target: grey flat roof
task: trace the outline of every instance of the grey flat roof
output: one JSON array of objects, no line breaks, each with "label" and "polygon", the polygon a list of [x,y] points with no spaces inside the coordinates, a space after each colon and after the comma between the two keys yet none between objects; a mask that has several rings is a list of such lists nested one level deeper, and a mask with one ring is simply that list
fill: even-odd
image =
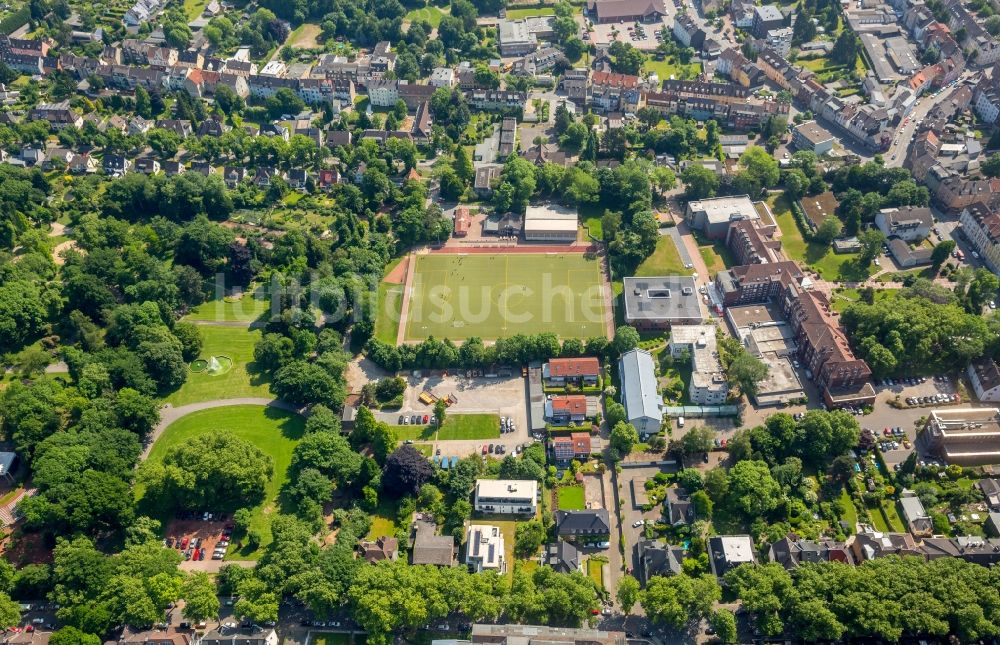
[{"label": "grey flat roof", "polygon": [[670,321],[696,318],[700,320],[702,316],[695,280],[689,276],[665,276],[661,277],[624,277],[624,293],[626,320]]}]

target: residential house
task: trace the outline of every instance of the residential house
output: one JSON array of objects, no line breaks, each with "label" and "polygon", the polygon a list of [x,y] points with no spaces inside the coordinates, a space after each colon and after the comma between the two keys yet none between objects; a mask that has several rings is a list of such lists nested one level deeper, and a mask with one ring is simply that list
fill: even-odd
[{"label": "residential house", "polygon": [[882,209],[875,215],[875,223],[887,238],[897,237],[907,242],[914,243],[922,241],[929,236],[934,222],[930,209],[926,207],[910,206]]},{"label": "residential house", "polygon": [[480,513],[495,514],[514,514],[535,517],[538,506],[538,482],[533,480],[495,480],[481,479],[476,481],[474,493],[474,510]]},{"label": "residential house", "polygon": [[967,369],[967,375],[978,400],[985,402],[1000,402],[1000,368],[989,355],[972,360]]},{"label": "residential house", "polygon": [[563,426],[571,424],[582,424],[587,418],[587,398],[583,395],[557,395],[548,397],[545,403],[545,415],[551,424]]},{"label": "residential house", "polygon": [[551,359],[542,366],[542,376],[544,384],[548,387],[564,387],[568,385],[579,387],[594,387],[599,384],[601,371],[599,359],[595,357],[579,357],[577,358],[557,358]]},{"label": "residential house", "polygon": [[706,34],[697,24],[688,13],[682,12],[678,12],[675,16],[672,32],[676,39],[685,47],[690,47],[698,51],[701,50],[706,38]]},{"label": "residential house", "polygon": [[721,535],[708,538],[707,548],[711,572],[718,578],[722,578],[727,572],[743,564],[750,563],[756,563],[756,556],[752,538],[748,535]]},{"label": "residential house", "polygon": [[216,137],[220,137],[228,130],[228,126],[216,119],[206,119],[200,123],[197,132],[198,137],[212,136]]},{"label": "residential house", "polygon": [[336,167],[331,169],[322,169],[317,172],[317,183],[320,188],[326,190],[331,188],[332,186],[341,182],[341,176],[339,171]]},{"label": "residential house", "polygon": [[287,174],[287,180],[290,187],[297,190],[303,191],[307,188],[307,184],[310,176],[307,170],[303,169],[290,169]]},{"label": "residential house", "polygon": [[559,510],[555,512],[556,535],[564,539],[580,542],[607,541],[610,534],[610,521],[608,511],[604,509],[588,509],[571,511]]},{"label": "residential house", "polygon": [[350,131],[346,130],[328,130],[326,134],[326,144],[330,149],[334,149],[339,146],[349,147],[352,142],[352,135]]},{"label": "residential house", "polygon": [[282,178],[282,173],[276,168],[263,166],[265,167],[257,167],[253,180],[254,184],[261,188],[268,188],[276,178]]},{"label": "residential house", "polygon": [[135,160],[135,168],[137,172],[149,175],[160,172],[160,165],[159,161],[151,157],[143,157]]},{"label": "residential house", "polygon": [[664,518],[666,522],[673,526],[690,525],[695,519],[695,509],[690,497],[684,489],[678,488],[673,486],[667,489],[664,504]]},{"label": "residential house", "polygon": [[69,127],[80,129],[83,125],[83,117],[73,111],[70,107],[69,101],[65,100],[57,103],[43,103],[30,110],[28,118],[31,120],[47,120],[53,129],[58,130]]},{"label": "residential house", "polygon": [[96,172],[98,168],[98,162],[90,153],[82,153],[80,154],[75,154],[68,165],[69,172],[73,174],[91,174]]},{"label": "residential house", "polygon": [[582,571],[582,563],[583,559],[581,553],[574,544],[563,540],[558,540],[545,546],[545,563],[558,573],[562,573],[567,574]]},{"label": "residential house", "polygon": [[363,540],[359,542],[358,549],[360,556],[369,563],[374,563],[382,561],[394,561],[398,559],[398,540],[393,537],[387,537],[383,536],[371,541],[367,540]]},{"label": "residential house", "polygon": [[653,576],[664,576],[677,575],[683,572],[682,563],[686,552],[682,546],[664,544],[658,541],[652,540],[640,539],[636,546],[639,564],[637,573],[639,574],[640,582],[645,586]]},{"label": "residential house", "polygon": [[278,645],[279,639],[273,628],[261,628],[253,625],[250,629],[236,629],[223,624],[216,629],[209,630],[201,638],[201,645]]},{"label": "residential house", "polygon": [[989,509],[996,511],[1000,511],[1000,479],[990,478],[985,478],[977,481],[975,485],[983,495]]},{"label": "residential house", "polygon": [[132,162],[123,156],[115,154],[105,154],[103,158],[103,169],[106,174],[113,177],[123,177],[132,167]]},{"label": "residential house", "polygon": [[916,493],[910,490],[904,489],[901,493],[899,502],[902,510],[903,518],[906,522],[910,532],[916,536],[930,536],[933,532],[933,524],[930,517]]},{"label": "residential house", "polygon": [[191,122],[187,120],[167,119],[163,119],[155,121],[155,127],[173,132],[182,138],[192,137],[193,131]]},{"label": "residential house", "polygon": [[466,564],[470,571],[476,572],[489,571],[495,571],[502,574],[506,572],[508,564],[505,557],[505,541],[501,528],[494,525],[471,524],[466,530]]},{"label": "residential house", "polygon": [[574,432],[568,435],[560,435],[554,436],[551,440],[551,444],[554,460],[559,463],[568,463],[573,460],[581,461],[582,462],[590,459],[593,449],[592,436],[587,432]]},{"label": "residential house", "polygon": [[959,219],[963,232],[970,243],[982,257],[988,267],[995,273],[1000,274],[1000,215],[984,203],[978,202],[963,209]]},{"label": "residential house", "polygon": [[961,536],[952,538],[944,537],[928,537],[923,539],[919,549],[928,560],[934,560],[940,558],[955,558],[984,567],[992,567],[1000,563],[1000,539],[989,539],[978,536]]},{"label": "residential house", "polygon": [[411,564],[419,565],[453,566],[455,557],[455,550],[454,537],[450,535],[437,535],[435,524],[423,521],[416,521],[413,526],[412,533]]},{"label": "residential house", "polygon": [[852,552],[846,544],[830,540],[805,540],[794,533],[790,533],[783,538],[771,544],[768,553],[769,561],[779,563],[787,570],[793,570],[805,563],[838,562],[849,564],[854,564],[854,558]]},{"label": "residential house", "polygon": [[248,173],[244,166],[226,166],[223,171],[223,180],[228,188],[233,189],[237,187],[246,177]]},{"label": "residential house", "polygon": [[168,160],[161,163],[161,168],[166,176],[175,176],[184,173],[186,169],[183,163],[179,161]]}]

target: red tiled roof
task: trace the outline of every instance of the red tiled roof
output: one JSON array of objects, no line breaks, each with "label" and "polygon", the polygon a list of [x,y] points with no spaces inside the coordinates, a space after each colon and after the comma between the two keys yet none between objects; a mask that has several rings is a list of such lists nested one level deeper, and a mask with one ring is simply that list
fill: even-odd
[{"label": "red tiled roof", "polygon": [[553,411],[565,412],[571,415],[586,415],[587,409],[587,404],[586,397],[582,395],[569,395],[565,396],[557,396],[552,398],[552,407]]},{"label": "red tiled roof", "polygon": [[592,84],[596,86],[609,86],[625,88],[637,88],[640,80],[637,76],[609,72],[594,72],[591,77]]},{"label": "red tiled roof", "polygon": [[549,376],[559,378],[591,376],[599,376],[600,366],[598,359],[594,357],[582,357],[580,358],[565,358],[551,359],[549,362]]}]

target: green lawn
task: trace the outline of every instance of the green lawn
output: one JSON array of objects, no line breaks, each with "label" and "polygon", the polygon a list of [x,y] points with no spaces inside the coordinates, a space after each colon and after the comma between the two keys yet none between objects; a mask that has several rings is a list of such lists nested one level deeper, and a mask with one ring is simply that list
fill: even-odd
[{"label": "green lawn", "polygon": [[[860,295],[858,289],[850,288],[845,288],[832,294],[831,308],[835,311],[842,312],[850,305],[860,300]],[[895,298],[899,290],[891,289],[876,289],[874,292],[875,302]]]},{"label": "green lawn", "polygon": [[870,268],[860,268],[857,263],[857,254],[836,254],[830,245],[813,242],[806,242],[797,224],[786,196],[783,194],[773,195],[768,199],[768,204],[782,232],[782,247],[786,255],[793,260],[807,265],[826,280],[857,281],[867,278],[870,273]]},{"label": "green lawn", "polygon": [[[272,458],[274,467],[273,474],[267,485],[265,502],[253,509],[251,529],[258,531],[262,537],[260,548],[271,542],[270,515],[275,512],[280,490],[286,479],[286,474],[290,465],[292,452],[304,432],[304,419],[293,413],[273,408],[249,406],[233,406],[197,411],[182,418],[170,425],[154,444],[149,457],[150,461],[162,460],[168,449],[200,435],[228,431],[251,443]],[[230,553],[232,557],[240,559],[256,559],[261,551],[234,553],[235,546]],[[141,497],[142,491],[137,487],[137,497]]]},{"label": "green lawn", "polygon": [[233,362],[232,368],[224,374],[212,375],[206,372],[196,373],[189,370],[186,382],[165,398],[164,402],[177,406],[209,400],[246,397],[272,397],[267,381],[260,375],[250,373],[249,367],[252,363],[254,346],[261,336],[261,332],[240,327],[228,327],[203,325],[198,327],[202,333],[204,341],[203,348],[200,358],[207,360],[213,356],[228,356]]},{"label": "green lawn", "polygon": [[314,645],[351,645],[351,634],[345,633],[312,633],[310,642]]},{"label": "green lawn", "polygon": [[603,565],[604,563],[591,558],[587,560],[586,570],[587,568],[587,574],[597,585],[600,589],[604,589],[603,572]]},{"label": "green lawn", "polygon": [[207,0],[184,0],[183,5],[183,11],[189,22],[190,21],[197,19],[203,12],[207,4]]},{"label": "green lawn", "polygon": [[846,487],[842,489],[839,501],[842,511],[842,519],[850,525],[852,531],[856,530],[856,526],[858,521],[857,510]]},{"label": "green lawn", "polygon": [[421,340],[429,336],[461,340],[474,336],[489,340],[521,333],[553,332],[562,337],[586,338],[605,334],[604,281],[598,259],[589,259],[582,253],[535,254],[498,253],[486,255],[434,254],[417,256],[412,295],[407,312],[406,339]]},{"label": "green lawn", "polygon": [[389,537],[394,536],[398,528],[396,524],[397,510],[396,505],[389,501],[382,499],[375,511],[371,515],[371,526],[366,539],[372,540],[385,536]]},{"label": "green lawn", "polygon": [[377,310],[375,314],[375,329],[374,334],[377,339],[392,345],[396,344],[400,316],[402,307],[403,285],[380,282],[378,288],[378,295]]},{"label": "green lawn", "polygon": [[499,429],[499,416],[494,414],[465,414],[459,413],[447,415],[443,428],[428,424],[408,425],[395,425],[391,426],[399,440],[410,440],[427,442],[455,440],[473,440],[498,438],[500,434]]},{"label": "green lawn", "polygon": [[533,7],[535,8],[513,9],[508,9],[506,12],[506,18],[510,20],[518,19],[527,17],[549,15],[554,15],[554,7]]},{"label": "green lawn", "polygon": [[191,310],[182,320],[189,321],[228,322],[245,322],[249,323],[255,321],[268,311],[270,303],[269,299],[265,297],[256,297],[251,293],[246,293],[240,298],[227,298],[206,302]]},{"label": "green lawn", "polygon": [[701,65],[697,63],[682,64],[680,61],[671,57],[661,61],[656,61],[651,58],[645,62],[642,68],[644,72],[651,73],[656,73],[661,81],[668,80],[672,78],[676,80],[691,80],[697,78],[701,71]]},{"label": "green lawn", "polygon": [[581,485],[571,485],[569,486],[562,486],[557,489],[558,510],[582,510],[586,509],[584,487]]},{"label": "green lawn", "polygon": [[658,239],[654,253],[643,261],[635,272],[635,276],[660,276],[683,275],[692,275],[693,270],[685,267],[678,250],[672,238],[667,235],[661,235]]},{"label": "green lawn", "polygon": [[899,514],[894,500],[889,499],[882,501],[882,508],[888,520],[888,523],[892,531],[901,533],[907,531],[906,526]]},{"label": "green lawn", "polygon": [[500,423],[499,416],[495,414],[448,414],[443,425],[438,432],[438,440],[467,440],[492,439],[500,436]]},{"label": "green lawn", "polygon": [[735,265],[735,260],[724,241],[717,240],[712,242],[698,238],[699,252],[707,267],[709,274],[708,278],[714,277],[718,272],[723,271]]},{"label": "green lawn", "polygon": [[411,10],[404,16],[404,20],[412,21],[421,20],[430,23],[432,27],[437,28],[445,14],[439,8],[432,6],[428,6],[423,8]]},{"label": "green lawn", "polygon": [[591,236],[598,240],[603,240],[603,231],[602,218],[599,216],[595,216],[583,220],[583,225],[588,231]]}]

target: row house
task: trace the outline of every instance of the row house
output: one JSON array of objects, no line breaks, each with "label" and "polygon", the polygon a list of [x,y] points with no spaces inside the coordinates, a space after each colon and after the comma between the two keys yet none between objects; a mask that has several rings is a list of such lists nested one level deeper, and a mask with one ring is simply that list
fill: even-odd
[{"label": "row house", "polygon": [[52,44],[46,39],[28,39],[12,38],[6,35],[0,35],[0,53],[10,53],[28,56],[47,57]]},{"label": "row house", "polygon": [[1000,180],[996,179],[989,180],[983,179],[970,180],[959,174],[936,164],[927,174],[925,180],[927,187],[931,190],[934,200],[940,204],[943,208],[952,211],[958,211],[976,203],[992,203],[1000,194]]},{"label": "row house", "polygon": [[242,60],[231,58],[213,65],[213,71],[222,71],[239,76],[248,77],[258,75],[258,70],[257,65],[251,61]]},{"label": "row house", "polygon": [[33,76],[45,74],[45,64],[46,58],[31,54],[23,54],[0,51],[0,61],[9,68],[19,73]]},{"label": "row house", "polygon": [[514,62],[511,72],[515,75],[532,77],[546,72],[561,64],[565,64],[568,62],[565,56],[559,49],[552,47],[544,47]]},{"label": "row house", "polygon": [[83,120],[82,116],[76,113],[70,108],[69,101],[65,100],[57,103],[46,103],[40,104],[29,112],[29,120],[47,120],[53,129],[58,130],[70,127],[77,129],[83,127]]},{"label": "row house", "polygon": [[179,52],[178,55],[176,65],[184,67],[203,69],[205,66],[205,57],[200,51],[194,50],[185,50]]},{"label": "row house", "polygon": [[260,99],[265,99],[273,97],[280,89],[288,89],[297,93],[298,85],[297,79],[292,79],[269,76],[251,75],[249,78],[249,91],[251,96]]},{"label": "row house", "polygon": [[588,99],[590,87],[590,71],[585,68],[574,68],[565,72],[562,79],[561,84],[562,88],[566,92],[568,99],[580,108],[584,107]]},{"label": "row house", "polygon": [[734,48],[730,48],[723,51],[717,62],[716,71],[745,88],[757,87],[763,83],[764,74],[756,64],[746,59],[740,51]]},{"label": "row house", "polygon": [[167,74],[161,69],[135,67],[120,65],[102,65],[97,70],[95,74],[103,80],[106,85],[122,89],[133,90],[140,86],[147,90],[161,91],[167,87]]},{"label": "row house", "polygon": [[967,238],[984,260],[988,267],[995,273],[1000,274],[1000,216],[988,206],[982,203],[975,203],[963,209],[960,218],[962,229]]},{"label": "row house", "polygon": [[492,111],[517,110],[522,109],[527,99],[526,93],[506,90],[475,90],[466,94],[470,107],[481,110]]},{"label": "row house", "polygon": [[984,74],[976,85],[973,96],[973,104],[976,113],[982,121],[993,125],[1000,116],[1000,76],[994,68],[992,78]]},{"label": "row house", "polygon": [[143,24],[148,22],[155,17],[162,7],[162,4],[157,0],[139,0],[127,10],[122,19],[123,24],[127,27],[138,28]]},{"label": "row house", "polygon": [[101,63],[101,59],[72,55],[74,54],[63,54],[59,56],[59,64],[62,69],[73,74],[78,79],[84,79],[93,74]]},{"label": "row house", "polygon": [[739,220],[731,223],[727,232],[726,245],[733,253],[738,264],[742,265],[775,263],[783,260],[781,252],[781,241],[775,237],[778,232],[776,225],[766,225],[757,220]]},{"label": "row house", "polygon": [[975,52],[973,63],[977,66],[986,68],[1000,61],[1000,43],[984,27],[981,20],[969,11],[961,0],[951,0],[946,5],[951,14],[949,25],[956,32],[960,29],[964,29],[967,35],[964,45]]},{"label": "row house", "polygon": [[599,71],[591,74],[589,90],[589,103],[597,112],[635,112],[638,108],[641,100],[640,85],[641,80],[638,76]]},{"label": "row house", "polygon": [[337,78],[333,79],[300,79],[297,92],[300,98],[309,105],[315,105],[323,103],[332,103],[336,100],[345,102],[352,105],[356,97],[356,90],[354,81],[349,78]]},{"label": "row house", "polygon": [[191,122],[185,119],[157,119],[156,123],[156,127],[161,130],[168,130],[183,139],[187,139],[195,132],[191,127]]}]

